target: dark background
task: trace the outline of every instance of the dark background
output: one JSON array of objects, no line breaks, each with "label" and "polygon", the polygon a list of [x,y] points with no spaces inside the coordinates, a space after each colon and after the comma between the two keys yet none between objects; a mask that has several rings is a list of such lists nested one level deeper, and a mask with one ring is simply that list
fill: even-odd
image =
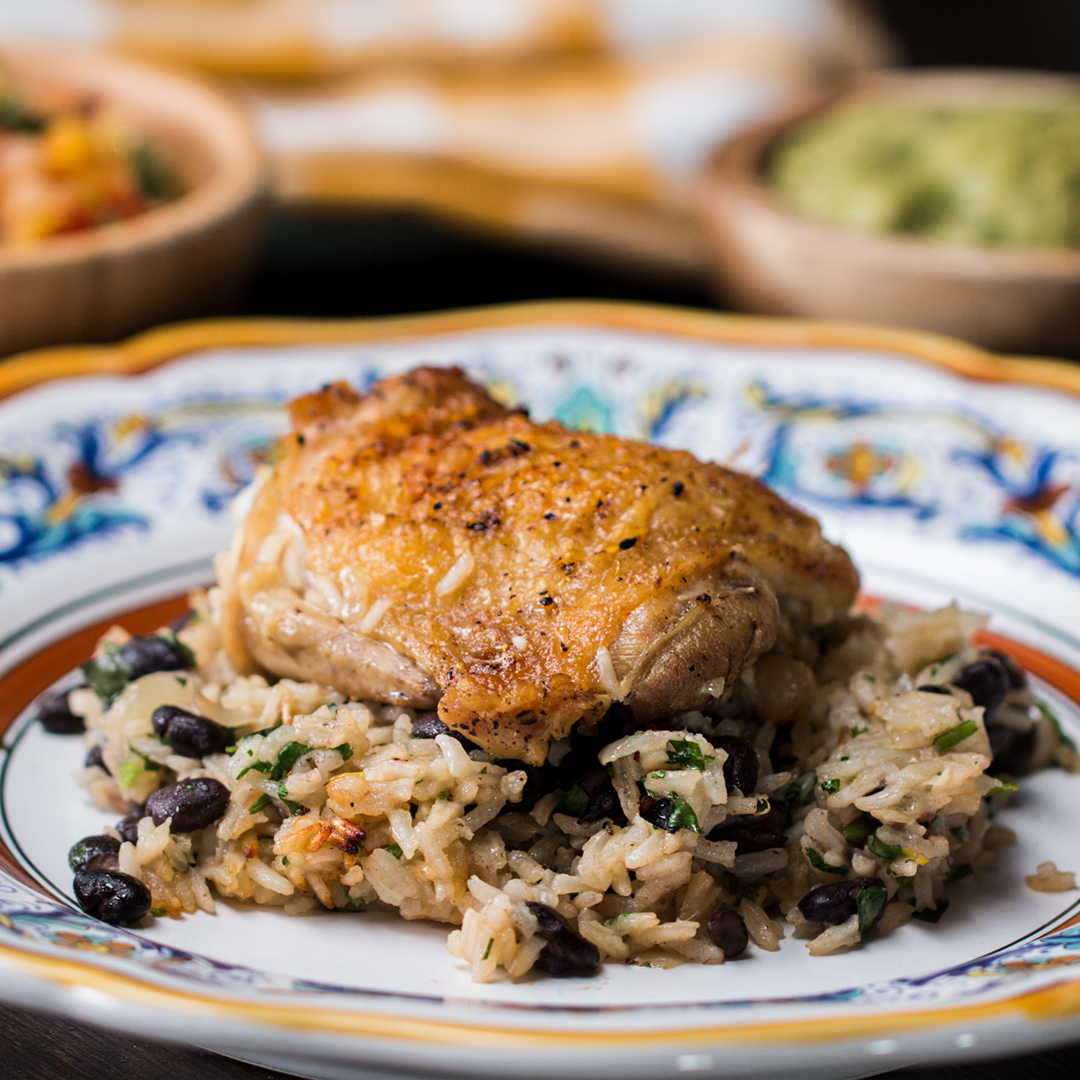
[{"label": "dark background", "polygon": [[[447,224],[402,213],[352,214],[334,212],[284,215],[274,227],[240,313],[250,315],[338,317],[386,315],[534,299],[575,297],[648,301],[689,306],[715,306],[718,300],[694,281],[649,277],[538,251],[524,251],[495,239],[479,239]],[[877,9],[903,45],[905,61],[919,65],[987,65],[1080,71],[1080,0],[878,0]],[[241,1080],[279,1080],[279,1074],[194,1051],[182,1050],[97,1030],[65,1020],[0,1005],[0,1076],[5,1080]],[[1075,1080],[1080,1070],[1080,1045],[985,1064],[908,1070],[888,1075],[916,1080]]]}]

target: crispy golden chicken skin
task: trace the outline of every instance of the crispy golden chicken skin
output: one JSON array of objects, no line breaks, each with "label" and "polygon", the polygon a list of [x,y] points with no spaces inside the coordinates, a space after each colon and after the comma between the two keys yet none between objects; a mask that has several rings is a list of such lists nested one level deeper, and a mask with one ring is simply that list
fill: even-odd
[{"label": "crispy golden chicken skin", "polygon": [[577,721],[593,721],[619,700],[643,723],[705,705],[775,641],[779,595],[801,598],[821,622],[849,608],[859,582],[847,553],[822,539],[818,524],[756,480],[683,452],[611,436],[579,433],[503,408],[456,369],[423,368],[379,382],[362,398],[340,383],[291,403],[294,433],[283,440],[280,459],[257,493],[229,555],[218,564],[225,595],[226,647],[238,669],[320,681],[351,696],[437,709],[442,720],[497,756],[542,763],[551,740],[565,736]]}]

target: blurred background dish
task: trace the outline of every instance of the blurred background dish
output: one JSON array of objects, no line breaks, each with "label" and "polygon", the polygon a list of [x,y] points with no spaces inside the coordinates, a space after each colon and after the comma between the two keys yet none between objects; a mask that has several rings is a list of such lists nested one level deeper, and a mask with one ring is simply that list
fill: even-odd
[{"label": "blurred background dish", "polygon": [[243,116],[220,94],[197,81],[104,54],[67,48],[4,46],[0,52],[7,120],[0,114],[0,159],[25,158],[24,168],[0,169],[0,194],[5,226],[0,244],[0,353],[52,343],[112,339],[161,321],[228,310],[238,300],[256,251],[266,208],[262,164]]},{"label": "blurred background dish", "polygon": [[[233,308],[247,314],[342,315],[385,314],[542,297],[589,296],[796,311],[788,300],[746,299],[748,272],[729,275],[709,289],[706,230],[692,212],[693,185],[717,144],[784,103],[903,58],[912,63],[1014,63],[1076,69],[1080,12],[1055,0],[1032,0],[1024,9],[960,0],[944,9],[928,0],[622,0],[340,0],[0,0],[0,40],[71,40],[211,72],[246,113],[267,160],[277,202],[254,282]],[[917,322],[998,346],[1080,355],[1078,336],[1047,332],[1073,300],[1067,278],[1070,253],[955,252],[956,274],[927,267],[921,243],[893,261],[911,269],[911,280],[882,287],[889,304],[851,312],[861,318],[901,319],[900,300],[920,308]],[[994,297],[974,310],[957,276]],[[785,233],[778,259],[794,266],[800,250]],[[868,293],[861,270],[846,300]],[[75,341],[77,330],[59,328],[54,335]]]},{"label": "blurred background dish", "polygon": [[138,56],[202,69],[226,77],[249,108],[283,206],[417,211],[483,235],[660,273],[694,277],[706,268],[690,197],[692,179],[715,144],[790,95],[884,63],[893,55],[887,36],[861,0],[467,0],[62,0],[36,5],[0,0],[0,34],[95,41]]},{"label": "blurred background dish", "polygon": [[[1000,143],[1012,143],[1013,160],[985,144],[974,154],[959,144],[971,131],[948,120],[950,160],[930,180],[912,175],[912,188],[921,203],[911,202],[905,222],[902,209],[881,210],[895,194],[866,174],[860,187],[841,159],[839,140],[832,138],[829,209],[807,214],[795,204],[811,205],[813,193],[784,194],[772,173],[786,167],[789,182],[796,166],[807,166],[812,147],[790,141],[826,117],[854,116],[864,145],[847,140],[841,152],[867,160],[876,152],[876,167],[901,177],[912,154],[932,154],[933,122],[972,111],[977,127],[1014,126],[1017,116],[1031,115],[1045,133],[1080,104],[1080,78],[1034,73],[932,69],[874,74],[849,91],[824,95],[785,109],[737,134],[717,152],[702,177],[698,198],[713,249],[716,280],[723,293],[741,309],[760,312],[891,323],[942,332],[1006,351],[1073,355],[1080,350],[1080,251],[1063,246],[1009,243],[1041,236],[1035,228],[1005,228],[1027,204],[1049,216],[1056,203],[1080,215],[1080,187],[1069,193],[1070,161],[1047,142],[1051,170],[1022,155],[1016,131],[1005,131]],[[906,155],[898,143],[884,147],[882,135],[891,121],[907,122],[896,109],[927,110]],[[1053,182],[1033,198],[1029,189],[1048,177]],[[990,205],[979,221],[974,207],[978,197]],[[952,237],[984,237],[985,243],[956,243]],[[1067,243],[1070,229],[1063,219],[1057,233]],[[824,178],[819,163],[811,163],[817,184]],[[881,224],[893,214],[891,230]]]},{"label": "blurred background dish", "polygon": [[46,0],[33,4],[13,0],[8,11],[0,10],[0,33],[84,41],[227,75],[286,80],[308,80],[398,65],[450,68],[506,65],[577,56],[632,53],[680,46],[687,41],[725,39],[743,51],[770,53],[790,42],[840,64],[879,45],[875,21],[865,14],[865,0],[666,0],[662,5],[649,0],[242,0]]}]

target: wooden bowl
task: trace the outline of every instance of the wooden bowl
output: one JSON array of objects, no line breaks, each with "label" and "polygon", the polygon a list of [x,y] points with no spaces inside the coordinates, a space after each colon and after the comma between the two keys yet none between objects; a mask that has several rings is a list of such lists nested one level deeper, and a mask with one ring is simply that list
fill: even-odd
[{"label": "wooden bowl", "polygon": [[32,246],[0,245],[0,355],[44,344],[117,338],[161,321],[225,311],[236,299],[257,248],[268,207],[261,160],[244,116],[227,99],[196,80],[101,53],[42,47],[0,48],[0,66],[17,90],[30,94],[69,91],[110,102],[157,150],[179,177],[185,193],[176,200],[116,224],[52,237]]},{"label": "wooden bowl", "polygon": [[877,73],[844,90],[805,100],[739,133],[715,153],[700,182],[697,194],[716,282],[727,301],[748,311],[896,324],[940,332],[1002,351],[1080,356],[1080,250],[999,248],[953,245],[906,237],[884,236],[847,230],[801,217],[766,180],[762,169],[768,152],[781,136],[823,111],[855,99],[927,104],[1057,103],[1080,92],[1080,77],[1017,72],[923,71]]}]

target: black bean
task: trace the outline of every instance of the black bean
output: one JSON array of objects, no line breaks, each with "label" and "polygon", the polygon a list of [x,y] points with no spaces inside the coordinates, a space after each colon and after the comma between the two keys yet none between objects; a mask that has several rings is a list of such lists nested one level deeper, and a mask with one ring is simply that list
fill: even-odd
[{"label": "black bean", "polygon": [[1009,675],[1002,663],[993,657],[986,657],[969,664],[956,673],[951,680],[954,685],[967,691],[971,696],[975,705],[984,707],[986,717],[990,717],[1003,700],[1010,689]]},{"label": "black bean", "polygon": [[993,758],[990,772],[994,774],[1005,773],[1015,776],[1021,775],[1027,771],[1035,748],[1036,734],[1034,724],[1024,732],[1004,725],[996,724],[991,721],[986,726]]},{"label": "black bean", "polygon": [[452,729],[440,719],[436,711],[426,711],[418,714],[414,720],[411,732],[411,738],[418,738],[433,739],[438,735],[443,734],[451,736],[467,749],[475,749],[477,745],[461,733]]},{"label": "black bean", "polygon": [[537,958],[535,966],[549,975],[592,975],[600,968],[599,950],[573,930],[562,916],[552,908],[537,902],[527,901],[526,905],[538,921],[538,934],[547,942]]},{"label": "black bean", "polygon": [[107,835],[92,835],[84,838],[73,845],[68,854],[69,867],[74,871],[89,869],[113,870],[118,868],[118,854],[121,844],[119,840]]},{"label": "black bean", "polygon": [[144,918],[150,910],[152,899],[149,889],[139,880],[126,874],[111,870],[84,869],[76,872],[74,880],[74,892],[79,903],[85,912],[107,923],[119,925],[130,925]]},{"label": "black bean", "polygon": [[118,655],[131,672],[130,678],[133,680],[154,672],[182,670],[190,667],[190,655],[175,639],[159,635],[148,635],[132,638],[118,649]]},{"label": "black bean", "polygon": [[611,779],[605,768],[598,768],[579,778],[576,782],[589,797],[589,801],[585,811],[578,820],[582,823],[587,824],[606,818],[621,821],[625,821],[619,800]]},{"label": "black bean", "polygon": [[860,893],[869,888],[885,888],[884,882],[875,877],[853,879],[819,886],[806,893],[799,902],[798,907],[803,916],[810,921],[832,925],[836,925],[844,922],[858,911],[856,899]]},{"label": "black bean", "polygon": [[710,941],[723,951],[726,959],[737,957],[743,953],[748,945],[749,937],[745,922],[737,912],[728,908],[718,908],[710,918],[707,928],[707,934]]},{"label": "black bean", "polygon": [[69,690],[47,693],[39,698],[37,704],[37,719],[47,731],[53,734],[76,734],[85,731],[85,723],[82,717],[72,713],[68,703]]},{"label": "black bean", "polygon": [[1027,675],[1012,656],[998,649],[986,649],[981,651],[984,657],[995,659],[1002,664],[1008,676],[1010,689],[1018,690],[1026,688],[1028,684]]},{"label": "black bean", "polygon": [[734,736],[722,735],[711,740],[714,746],[725,751],[728,756],[722,768],[727,789],[737,788],[745,797],[751,795],[755,790],[759,774],[760,763],[757,753],[747,740]]},{"label": "black bean", "polygon": [[927,693],[931,693],[941,695],[949,695],[949,691],[946,687],[939,684],[924,684],[917,687],[918,691]]},{"label": "black bean", "polygon": [[116,830],[124,840],[133,844],[137,844],[138,840],[138,820],[134,821],[123,820],[115,826]]},{"label": "black bean", "polygon": [[139,803],[133,806],[115,827],[116,830],[124,840],[134,844],[138,842],[138,825],[140,821],[146,814],[144,804]]},{"label": "black bean", "polygon": [[744,854],[783,847],[786,842],[787,817],[782,806],[770,801],[768,811],[759,816],[739,816],[728,819],[709,833],[708,839],[735,842],[739,853]]},{"label": "black bean", "polygon": [[96,767],[100,768],[111,776],[111,773],[104,761],[102,748],[99,746],[93,746],[87,754],[84,760],[84,768]]},{"label": "black bean", "polygon": [[661,829],[671,832],[678,830],[670,824],[671,815],[675,812],[675,803],[670,797],[664,796],[659,798],[644,794],[639,801],[639,814],[646,821]]},{"label": "black bean", "polygon": [[211,754],[222,753],[232,740],[232,733],[226,728],[207,718],[198,715],[177,706],[163,705],[154,710],[151,721],[154,733],[167,741],[175,753],[184,757],[200,759]]},{"label": "black bean", "polygon": [[207,827],[222,817],[229,802],[230,792],[223,784],[213,778],[193,778],[173,783],[156,791],[146,800],[146,812],[158,826],[171,817],[171,832],[185,833]]}]

